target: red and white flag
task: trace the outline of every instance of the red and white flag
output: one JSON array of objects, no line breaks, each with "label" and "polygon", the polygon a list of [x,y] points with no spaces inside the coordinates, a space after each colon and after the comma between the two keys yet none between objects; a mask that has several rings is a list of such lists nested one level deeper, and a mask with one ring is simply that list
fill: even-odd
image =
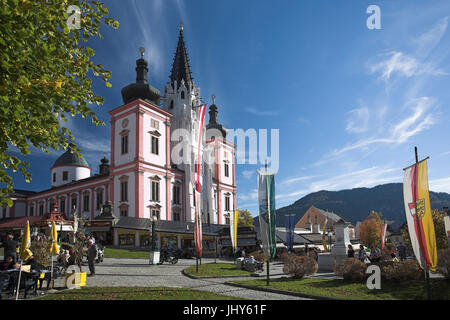
[{"label": "red and white flag", "polygon": [[199,124],[198,133],[197,156],[197,162],[195,165],[197,166],[196,185],[196,189],[194,193],[195,209],[195,223],[194,232],[196,253],[198,258],[201,258],[202,254],[202,236],[201,209],[202,205],[201,194],[201,157],[202,135],[203,128],[204,124],[204,119],[206,107],[206,104],[199,107]]},{"label": "red and white flag", "polygon": [[387,224],[385,220],[383,223],[382,221],[381,228],[381,247],[382,251],[384,249],[385,241],[386,238]]}]

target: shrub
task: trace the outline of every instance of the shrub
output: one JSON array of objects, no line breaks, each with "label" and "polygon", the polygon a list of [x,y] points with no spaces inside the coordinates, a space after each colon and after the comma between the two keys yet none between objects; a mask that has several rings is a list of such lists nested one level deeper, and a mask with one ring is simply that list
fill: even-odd
[{"label": "shrub", "polygon": [[399,282],[413,280],[417,280],[423,277],[423,272],[416,260],[406,260],[396,263],[386,264],[381,267],[381,275],[384,279],[395,282]]},{"label": "shrub", "polygon": [[260,251],[257,251],[249,253],[249,255],[254,257],[254,259],[260,262],[266,262],[267,260],[266,256],[265,256],[264,252]]},{"label": "shrub", "polygon": [[30,251],[32,252],[36,262],[41,265],[46,266],[50,266],[51,263],[49,249],[51,242],[50,240],[46,240],[44,241],[32,241],[30,245]]},{"label": "shrub", "polygon": [[294,278],[299,279],[303,278],[306,275],[311,275],[316,273],[318,269],[318,265],[316,261],[310,257],[304,256],[298,256],[291,254],[286,256],[285,257],[283,271],[285,274],[289,275]]},{"label": "shrub", "polygon": [[450,249],[444,249],[438,251],[438,255],[437,270],[438,271],[443,274],[446,279],[450,279]]},{"label": "shrub", "polygon": [[344,278],[344,280],[351,281],[357,281],[365,279],[366,264],[355,258],[348,258],[338,263],[334,263],[334,270],[335,274]]}]

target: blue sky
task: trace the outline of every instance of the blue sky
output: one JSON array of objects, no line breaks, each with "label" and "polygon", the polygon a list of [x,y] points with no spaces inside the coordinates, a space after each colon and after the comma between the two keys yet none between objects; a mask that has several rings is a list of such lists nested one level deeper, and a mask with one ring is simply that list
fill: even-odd
[{"label": "blue sky", "polygon": [[[403,168],[414,162],[414,146],[418,146],[420,159],[428,155],[430,190],[450,192],[450,106],[450,32],[449,27],[450,1],[434,0],[431,5],[424,1],[368,1],[356,0],[278,1],[234,0],[222,1],[200,0],[105,0],[112,16],[120,22],[119,30],[103,28],[104,39],[89,43],[96,52],[94,62],[101,63],[112,72],[112,89],[97,81],[93,82],[95,91],[107,99],[102,107],[92,106],[100,119],[106,122],[105,127],[94,127],[89,120],[73,119],[67,125],[74,133],[90,164],[97,173],[99,160],[110,148],[108,111],[122,104],[120,89],[135,80],[134,69],[140,46],[145,46],[151,84],[161,90],[167,83],[176,46],[180,19],[184,24],[184,33],[194,79],[205,102],[210,103],[212,93],[216,94],[216,103],[219,107],[219,119],[227,128],[279,129],[279,170],[276,176],[277,207],[288,205],[310,192],[372,186],[390,182],[403,182]],[[15,174],[15,188],[42,191],[50,186],[49,169],[61,151],[46,156],[34,151],[26,159],[31,162],[32,183],[28,185],[19,174]],[[261,165],[239,164],[237,168],[238,207],[257,214],[256,171]],[[381,12],[381,30],[369,30],[366,25],[368,5],[379,5]]]}]

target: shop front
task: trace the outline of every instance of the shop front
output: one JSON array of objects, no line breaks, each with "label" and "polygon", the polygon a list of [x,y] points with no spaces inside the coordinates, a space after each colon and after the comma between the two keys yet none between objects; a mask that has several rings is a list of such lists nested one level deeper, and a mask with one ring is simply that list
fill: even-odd
[{"label": "shop front", "polygon": [[92,234],[98,243],[102,244],[103,245],[109,245],[113,244],[112,225],[112,221],[99,221],[94,220],[90,221],[87,221],[84,226],[84,232],[88,234]]}]

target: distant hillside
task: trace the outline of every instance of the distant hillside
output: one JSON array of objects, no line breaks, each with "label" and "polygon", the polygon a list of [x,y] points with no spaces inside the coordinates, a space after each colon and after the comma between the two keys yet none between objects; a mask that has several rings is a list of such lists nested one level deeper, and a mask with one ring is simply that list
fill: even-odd
[{"label": "distant hillside", "polygon": [[[403,183],[391,183],[389,184],[379,185],[372,188],[355,188],[350,190],[332,191],[320,191],[309,194],[298,200],[291,205],[277,209],[277,226],[285,226],[285,214],[293,212],[296,216],[295,220],[296,222],[301,218],[311,205],[321,209],[332,211],[354,224],[358,221],[362,221],[367,217],[371,210],[382,212],[384,218],[388,220],[394,220],[398,222],[402,222],[406,221],[403,199]],[[450,207],[450,194],[444,193],[430,192],[430,199],[432,208]],[[254,220],[255,225],[259,225],[258,216]]]}]

